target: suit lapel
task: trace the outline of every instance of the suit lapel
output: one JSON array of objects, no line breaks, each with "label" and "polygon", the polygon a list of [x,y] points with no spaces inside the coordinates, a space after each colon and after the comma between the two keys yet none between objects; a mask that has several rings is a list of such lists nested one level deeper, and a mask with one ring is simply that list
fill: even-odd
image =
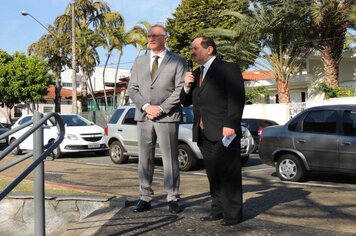
[{"label": "suit lapel", "polygon": [[203,81],[200,87],[199,92],[203,91],[205,87],[209,82],[213,76],[215,72],[215,69],[218,63],[218,59],[216,58],[210,66],[203,79]]}]

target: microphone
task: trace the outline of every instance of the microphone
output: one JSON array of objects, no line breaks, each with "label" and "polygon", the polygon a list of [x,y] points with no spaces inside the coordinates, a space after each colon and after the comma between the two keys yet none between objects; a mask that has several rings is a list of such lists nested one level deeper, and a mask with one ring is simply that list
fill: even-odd
[{"label": "microphone", "polygon": [[193,64],[192,60],[187,60],[187,63],[188,71],[191,72],[193,71]]},{"label": "microphone", "polygon": [[[193,64],[192,60],[187,60],[188,73],[189,72],[193,72]],[[193,82],[188,83],[191,85],[192,85],[195,83]]]}]

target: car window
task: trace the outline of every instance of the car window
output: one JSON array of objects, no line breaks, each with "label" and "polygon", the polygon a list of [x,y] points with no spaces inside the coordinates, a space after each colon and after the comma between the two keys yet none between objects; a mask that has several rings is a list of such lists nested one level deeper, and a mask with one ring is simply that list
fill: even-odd
[{"label": "car window", "polygon": [[343,126],[344,134],[348,136],[356,136],[356,111],[345,111],[343,115]]},{"label": "car window", "polygon": [[137,123],[138,122],[134,120],[135,114],[135,108],[130,108],[132,109],[129,109],[124,118],[122,123],[125,124],[129,124],[136,125]]},{"label": "car window", "polygon": [[64,124],[68,126],[88,126],[93,124],[79,116],[75,115],[61,115],[61,117],[63,121]]},{"label": "car window", "polygon": [[32,116],[28,116],[24,117],[20,120],[18,124],[21,125],[31,120],[32,120]]},{"label": "car window", "polygon": [[123,113],[125,109],[117,109],[112,116],[109,122],[109,124],[116,124],[120,118]]},{"label": "car window", "polygon": [[193,110],[192,107],[183,107],[182,110],[182,117],[181,124],[193,124],[194,122]]},{"label": "car window", "polygon": [[288,126],[288,130],[292,131],[296,131],[297,129],[298,124],[300,119],[300,115],[299,117],[293,119]]},{"label": "car window", "polygon": [[303,122],[303,124],[302,128],[303,132],[322,133],[329,133],[331,134],[336,133],[336,120],[337,116],[336,111],[324,110],[322,111],[312,111],[307,114]]}]

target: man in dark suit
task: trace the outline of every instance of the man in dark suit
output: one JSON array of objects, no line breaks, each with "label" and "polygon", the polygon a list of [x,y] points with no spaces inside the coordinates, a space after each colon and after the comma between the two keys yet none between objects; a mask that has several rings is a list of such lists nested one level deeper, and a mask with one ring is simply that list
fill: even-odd
[{"label": "man in dark suit", "polygon": [[[203,36],[193,40],[191,52],[193,60],[201,66],[194,71],[186,73],[184,85],[180,95],[182,106],[189,106],[193,104],[194,117],[193,134],[193,141],[196,141],[203,155],[207,174],[210,186],[210,192],[212,200],[210,214],[201,218],[202,221],[209,221],[222,220],[220,223],[225,226],[237,224],[242,221],[242,187],[241,170],[240,139],[242,135],[241,130],[241,119],[245,102],[245,95],[243,79],[238,64],[226,62],[216,58],[217,49],[213,39]],[[223,141],[231,143],[224,145]]]},{"label": "man in dark suit", "polygon": [[182,57],[169,51],[165,48],[165,44],[168,38],[166,29],[160,25],[153,25],[147,34],[150,53],[139,57],[135,61],[131,70],[131,74],[128,89],[128,94],[136,106],[135,119],[138,123],[139,164],[140,200],[135,208],[135,212],[142,212],[150,209],[153,196],[152,182],[154,171],[154,162],[156,143],[158,142],[162,155],[162,159],[164,171],[164,188],[167,193],[167,199],[170,213],[178,213],[183,209],[178,205],[179,193],[179,182],[180,184],[178,157],[178,129],[181,116],[181,107],[179,99],[180,93],[184,83],[184,77],[186,70],[186,60]]}]

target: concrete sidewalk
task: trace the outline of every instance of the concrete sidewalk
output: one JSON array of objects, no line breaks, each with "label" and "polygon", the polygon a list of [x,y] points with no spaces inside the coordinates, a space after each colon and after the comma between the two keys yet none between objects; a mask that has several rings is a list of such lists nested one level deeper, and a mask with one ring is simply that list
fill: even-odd
[{"label": "concrete sidewalk", "polygon": [[[155,173],[153,187],[155,191],[155,197],[152,210],[141,213],[134,213],[133,208],[138,196],[137,168],[126,166],[116,166],[112,167],[62,162],[64,161],[45,161],[46,183],[91,192],[111,194],[126,201],[125,207],[110,206],[96,211],[79,223],[71,224],[54,235],[172,235],[299,235],[356,235],[356,207],[354,199],[356,195],[356,191],[349,190],[341,197],[337,195],[338,189],[326,188],[309,189],[306,187],[278,182],[271,182],[257,172],[243,172],[244,206],[244,219],[241,224],[227,227],[220,226],[218,222],[206,223],[199,220],[201,216],[207,214],[209,210],[210,200],[206,176],[181,173],[181,205],[185,208],[181,214],[169,214],[163,189],[162,172],[158,170]],[[32,159],[0,174],[14,178]],[[2,160],[1,164],[14,158],[10,156]]]}]

